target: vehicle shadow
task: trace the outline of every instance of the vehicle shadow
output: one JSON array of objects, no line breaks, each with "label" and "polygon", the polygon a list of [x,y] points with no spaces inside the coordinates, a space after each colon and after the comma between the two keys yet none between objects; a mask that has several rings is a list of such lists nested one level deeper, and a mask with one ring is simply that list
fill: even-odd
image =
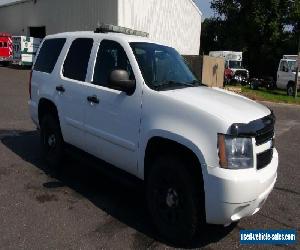
[{"label": "vehicle shadow", "polygon": [[162,239],[154,229],[148,215],[145,203],[142,183],[124,182],[123,179],[127,179],[127,174],[123,173],[118,173],[118,178],[115,178],[114,174],[107,177],[107,168],[111,169],[111,166],[99,160],[95,165],[93,157],[85,155],[79,158],[73,155],[66,157],[63,166],[56,170],[52,170],[46,167],[42,159],[39,144],[39,136],[37,131],[23,132],[10,136],[2,138],[1,141],[7,148],[35,167],[41,170],[47,175],[55,179],[55,181],[48,182],[43,184],[43,188],[50,189],[65,187],[72,189],[81,196],[89,200],[97,207],[121,222],[147,236],[137,240],[144,246],[154,243],[153,239],[167,245],[175,247],[195,248],[202,247],[214,242],[218,242],[232,231],[234,226],[225,228],[221,226],[205,226],[201,233],[201,237],[196,241],[187,246],[175,246]]}]

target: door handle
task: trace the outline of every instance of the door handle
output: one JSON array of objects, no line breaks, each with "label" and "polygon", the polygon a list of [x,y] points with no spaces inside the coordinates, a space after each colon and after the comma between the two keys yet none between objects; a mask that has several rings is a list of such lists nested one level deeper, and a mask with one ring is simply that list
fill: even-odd
[{"label": "door handle", "polygon": [[56,91],[61,92],[65,92],[65,88],[61,85],[60,86],[56,86]]},{"label": "door handle", "polygon": [[97,96],[95,95],[91,96],[89,96],[88,95],[87,100],[91,103],[99,104],[99,100]]}]

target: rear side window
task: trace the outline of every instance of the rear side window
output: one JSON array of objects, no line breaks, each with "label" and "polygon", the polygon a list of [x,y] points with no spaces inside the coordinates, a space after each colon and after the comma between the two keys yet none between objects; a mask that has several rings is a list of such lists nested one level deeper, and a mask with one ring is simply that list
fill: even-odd
[{"label": "rear side window", "polygon": [[79,38],[75,40],[74,40],[70,48],[66,59],[64,63],[63,70],[63,75],[68,78],[80,81],[85,81],[87,70],[89,60],[91,52],[93,45],[93,39],[87,38]]},{"label": "rear side window", "polygon": [[43,72],[50,73],[52,72],[54,68],[59,56],[66,41],[67,40],[63,38],[59,38],[57,39],[53,39],[45,40],[40,51],[35,64],[34,66],[34,70],[37,71]]}]

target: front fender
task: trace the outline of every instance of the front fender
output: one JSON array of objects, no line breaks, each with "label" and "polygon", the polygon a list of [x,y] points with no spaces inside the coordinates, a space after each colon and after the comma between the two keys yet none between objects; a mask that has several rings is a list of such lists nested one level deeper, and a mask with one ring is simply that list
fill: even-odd
[{"label": "front fender", "polygon": [[140,146],[139,162],[138,175],[139,178],[144,179],[144,162],[147,147],[148,143],[152,138],[157,137],[170,140],[180,144],[184,146],[193,152],[196,156],[199,161],[200,164],[202,169],[203,174],[206,170],[207,171],[205,159],[201,150],[194,142],[183,136],[166,130],[158,129],[154,129],[150,131],[144,139]]}]

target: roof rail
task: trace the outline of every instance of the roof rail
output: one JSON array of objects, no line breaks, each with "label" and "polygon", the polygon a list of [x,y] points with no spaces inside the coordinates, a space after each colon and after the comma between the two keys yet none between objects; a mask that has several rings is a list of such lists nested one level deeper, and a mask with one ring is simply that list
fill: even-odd
[{"label": "roof rail", "polygon": [[293,60],[297,60],[298,56],[296,55],[283,55],[283,59]]},{"label": "roof rail", "polygon": [[141,31],[135,30],[128,28],[114,25],[108,24],[101,24],[100,26],[96,28],[94,32],[97,33],[106,33],[110,32],[117,33],[123,33],[123,34],[139,36],[144,37],[149,37],[149,33]]}]

